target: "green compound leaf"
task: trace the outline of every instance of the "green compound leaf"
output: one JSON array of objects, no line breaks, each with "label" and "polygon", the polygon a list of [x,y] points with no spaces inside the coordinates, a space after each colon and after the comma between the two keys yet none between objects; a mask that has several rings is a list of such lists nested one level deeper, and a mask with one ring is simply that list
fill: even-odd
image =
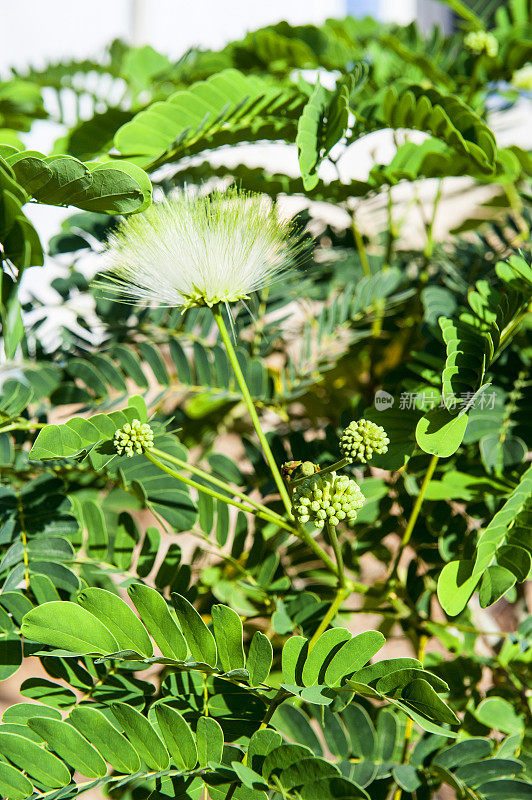
[{"label": "green compound leaf", "polygon": [[144,656],[149,657],[153,656],[153,647],[148,634],[140,620],[120,597],[106,590],[98,588],[89,588],[81,591],[77,598],[79,605],[91,613],[102,622],[115,637],[121,650],[133,650]]},{"label": "green compound leaf", "polygon": [[269,752],[265,757],[262,769],[262,774],[269,782],[272,774],[279,775],[284,769],[288,768],[297,763],[302,759],[312,756],[312,751],[308,748],[297,745],[282,745]]},{"label": "green compound leaf", "polygon": [[21,631],[26,639],[77,653],[90,654],[108,654],[119,650],[118,643],[109,630],[91,613],[75,603],[67,601],[51,601],[33,609],[24,616]]},{"label": "green compound leaf", "polygon": [[199,765],[204,767],[211,763],[221,763],[224,744],[224,738],[223,731],[220,725],[214,718],[202,716],[198,720],[196,730],[197,752]]},{"label": "green compound leaf", "polygon": [[282,670],[283,680],[285,684],[294,685],[300,685],[302,678],[302,671],[308,650],[308,640],[301,636],[292,636],[285,642],[282,652]]},{"label": "green compound leaf", "polygon": [[481,785],[478,790],[486,800],[528,800],[530,796],[530,788],[531,784],[528,782],[506,779],[497,778],[496,780],[489,781]]},{"label": "green compound leaf", "polygon": [[56,683],[42,678],[30,678],[21,683],[20,692],[23,696],[46,703],[50,706],[59,709],[72,707],[76,702],[76,696],[74,692],[65,686]]},{"label": "green compound leaf", "polygon": [[488,697],[480,703],[475,712],[475,716],[480,722],[488,727],[510,735],[515,734],[522,734],[524,727],[524,722],[522,717],[517,714],[509,701],[499,697]]},{"label": "green compound leaf", "polygon": [[495,564],[488,567],[482,576],[479,588],[479,603],[482,608],[486,608],[496,602],[505,595],[507,591],[515,585],[516,579],[515,575],[509,570],[502,566]]},{"label": "green compound leaf", "polygon": [[380,679],[398,670],[414,668],[415,669],[421,669],[422,665],[419,660],[411,658],[395,658],[393,659],[379,661],[374,664],[365,667],[354,674],[352,679],[360,683],[369,684],[374,683]]},{"label": "green compound leaf", "polygon": [[416,723],[419,727],[428,732],[434,734],[448,737],[449,738],[457,738],[458,734],[443,727],[442,726],[431,721],[424,712],[420,713],[416,710],[408,703],[406,703],[401,700],[395,700],[389,699],[389,701],[392,705],[401,710]]},{"label": "green compound leaf", "polygon": [[106,763],[98,752],[85,738],[80,732],[66,722],[42,718],[35,718],[28,721],[29,727],[41,736],[58,755],[83,775],[89,778],[103,777],[107,771]]},{"label": "green compound leaf", "polygon": [[70,783],[71,778],[70,773],[64,763],[51,753],[25,737],[10,733],[4,733],[0,731],[0,752],[14,764],[25,771],[30,779],[49,789],[60,788]]},{"label": "green compound leaf", "polygon": [[46,156],[36,151],[18,151],[7,156],[5,160],[12,170],[17,181],[29,195],[39,202],[52,205],[72,205],[85,210],[111,214],[118,213],[124,214],[143,210],[151,204],[151,183],[147,174],[135,164],[125,162],[102,162],[83,163],[72,156],[59,154]]},{"label": "green compound leaf", "polygon": [[438,581],[438,599],[446,613],[453,616],[461,612],[468,602],[480,581],[482,581],[482,603],[489,604],[497,600],[517,581],[524,580],[532,549],[530,542],[528,516],[530,512],[532,492],[532,467],[529,467],[503,506],[495,515],[481,534],[478,541],[475,560],[466,559],[452,561],[444,566]]},{"label": "green compound leaf", "polygon": [[95,162],[87,164],[92,179],[91,184],[85,191],[74,196],[71,200],[71,204],[88,211],[125,214],[143,211],[151,204],[152,185],[148,175],[137,165],[124,161],[103,163]]},{"label": "green compound leaf", "polygon": [[129,407],[121,411],[112,412],[110,415],[98,414],[90,418],[74,417],[62,425],[46,425],[39,433],[29,455],[31,459],[36,461],[61,458],[70,458],[79,455],[89,448],[100,442],[112,439],[117,429],[138,417],[138,410],[134,407]]},{"label": "green compound leaf", "polygon": [[11,379],[6,381],[2,386],[2,393],[0,397],[0,412],[11,417],[17,417],[27,406],[31,401],[33,397],[33,391],[31,387],[16,380]]},{"label": "green compound leaf", "polygon": [[[469,307],[450,319],[442,316],[438,319],[446,347],[446,361],[442,376],[442,395],[446,408],[435,409],[424,415],[417,425],[416,438],[419,445],[424,451],[442,457],[449,457],[458,449],[465,435],[467,408],[479,401],[489,385],[485,383],[486,372],[492,363],[516,334],[532,294],[532,285],[529,280],[530,267],[523,261],[509,266],[501,262],[497,266],[498,275],[504,282],[498,290],[486,280],[478,280],[467,299]],[[466,403],[461,409],[460,402]]]},{"label": "green compound leaf", "polygon": [[323,748],[314,730],[309,721],[308,717],[303,711],[287,702],[280,705],[276,710],[271,721],[273,726],[287,738],[292,741],[309,748],[317,755],[323,755]]},{"label": "green compound leaf", "polygon": [[462,442],[467,427],[468,417],[465,413],[458,416],[452,416],[448,410],[437,408],[427,413],[418,422],[416,428],[416,440],[423,451],[442,458],[448,458],[458,449]]},{"label": "green compound leaf", "polygon": [[203,621],[198,613],[187,599],[176,593],[171,594],[172,599],[181,628],[191,653],[194,659],[199,662],[203,662],[214,668],[217,662],[217,649],[214,637]]},{"label": "green compound leaf", "polygon": [[342,644],[352,638],[350,632],[343,628],[331,628],[323,633],[317,640],[306,658],[302,673],[302,685],[307,686],[312,686],[319,683],[323,683],[325,671],[330,660]]},{"label": "green compound leaf", "polygon": [[273,661],[273,649],[268,637],[256,630],[251,641],[245,666],[249,674],[249,682],[251,686],[257,686],[266,681],[270,672]]},{"label": "green compound leaf", "polygon": [[113,768],[122,773],[136,773],[140,768],[140,760],[136,751],[130,743],[120,732],[101,712],[94,708],[83,706],[78,706],[70,712],[68,720],[98,751]]},{"label": "green compound leaf", "polygon": [[455,616],[460,613],[467,604],[474,590],[478,583],[478,576],[473,575],[474,562],[471,560],[462,560],[460,561],[452,561],[444,566],[438,580],[438,598],[441,605],[445,612],[451,616]]},{"label": "green compound leaf", "polygon": [[168,753],[163,743],[148,719],[135,709],[124,703],[112,703],[111,710],[125,734],[138,754],[150,770],[163,770],[169,767],[169,758]]},{"label": "green compound leaf", "polygon": [[338,775],[338,768],[332,763],[320,758],[312,756],[300,759],[295,763],[282,770],[277,777],[280,785],[288,792],[295,787],[318,781],[322,779]]},{"label": "green compound leaf", "polygon": [[223,669],[227,672],[245,667],[245,660],[243,646],[243,627],[239,616],[234,610],[224,605],[214,605],[211,610],[214,632],[218,653]]},{"label": "green compound leaf", "polygon": [[467,783],[467,785],[477,787],[492,779],[518,775],[523,771],[523,763],[514,759],[493,758],[482,761],[465,764],[459,767],[455,773],[457,778]]},{"label": "green compound leaf", "polygon": [[195,740],[188,724],[180,713],[166,704],[156,704],[155,709],[155,714],[162,735],[173,762],[181,769],[190,770],[195,767],[198,759]]},{"label": "green compound leaf", "polygon": [[317,169],[322,160],[326,157],[332,148],[343,136],[347,128],[349,112],[349,96],[348,87],[342,82],[335,94],[331,98],[331,93],[324,89],[321,85],[317,84],[302,112],[298,122],[296,144],[298,148],[299,164],[305,190],[313,190],[318,183]]},{"label": "green compound leaf", "polygon": [[34,789],[28,778],[12,766],[4,762],[0,762],[0,793],[7,800],[23,800],[33,794]]},{"label": "green compound leaf", "polygon": [[380,125],[395,128],[410,128],[425,131],[444,142],[460,154],[467,156],[474,160],[480,170],[489,172],[493,166],[497,151],[493,133],[473,110],[454,94],[446,94],[435,88],[428,89],[416,84],[405,85],[400,83],[381,90],[357,110],[365,121],[363,126],[376,128]]},{"label": "green compound leaf", "polygon": [[411,793],[421,786],[421,782],[419,779],[416,768],[411,764],[398,764],[393,768],[392,773],[399,787],[406,791]]},{"label": "green compound leaf", "polygon": [[[114,141],[116,148],[125,156],[144,166],[166,163],[183,155],[226,144],[238,130],[242,141],[260,138],[278,138],[280,124],[286,114],[290,123],[292,115],[302,106],[303,97],[291,88],[280,87],[271,81],[252,75],[245,75],[234,69],[225,69],[203,81],[192,84],[188,89],[175,92],[165,101],[152,104],[149,108],[141,112],[117,131]],[[271,127],[259,123],[272,119]]]},{"label": "green compound leaf", "polygon": [[170,658],[180,661],[185,660],[188,652],[187,643],[170,612],[167,604],[161,594],[152,588],[135,582],[128,589],[128,594],[140,615],[144,624],[164,657]]},{"label": "green compound leaf", "polygon": [[5,710],[2,716],[2,722],[7,723],[11,723],[25,725],[30,718],[37,716],[60,720],[61,718],[61,711],[46,705],[31,703],[18,703]]},{"label": "green compound leaf", "polygon": [[416,678],[405,686],[401,692],[401,699],[415,710],[437,723],[444,723],[455,725],[459,723],[459,719],[437,694],[428,681],[424,679]]},{"label": "green compound leaf", "polygon": [[300,793],[302,800],[352,800],[369,800],[369,796],[360,786],[344,777],[337,777],[333,776],[332,778],[323,778],[307,784],[303,787]]},{"label": "green compound leaf", "polygon": [[261,772],[265,756],[282,743],[282,738],[280,733],[269,728],[257,730],[251,737],[249,742],[247,764],[257,772]]},{"label": "green compound leaf", "polygon": [[270,787],[278,789],[285,793],[296,791],[299,796],[311,800],[333,800],[333,798],[368,798],[367,794],[356,784],[340,775],[337,766],[324,759],[314,756],[311,751],[298,745],[283,744],[267,753],[262,766],[262,775]]},{"label": "green compound leaf", "polygon": [[324,678],[325,683],[329,686],[334,686],[339,684],[344,676],[356,672],[362,668],[385,644],[385,637],[379,631],[368,631],[359,634],[349,640],[334,654],[327,667]]},{"label": "green compound leaf", "polygon": [[268,785],[261,776],[245,764],[235,761],[231,762],[231,764],[236,774],[244,786],[253,791],[258,790],[268,790]]},{"label": "green compound leaf", "polygon": [[137,575],[141,578],[145,578],[151,571],[155,563],[161,540],[161,534],[157,528],[151,526],[146,529],[141,549],[139,555],[136,568]]},{"label": "green compound leaf", "polygon": [[432,763],[433,763],[448,769],[452,768],[475,761],[479,759],[489,757],[492,749],[490,742],[488,740],[480,738],[473,738],[453,744],[439,753],[433,758]]},{"label": "green compound leaf", "polygon": [[436,692],[445,692],[449,691],[449,687],[447,683],[435,675],[421,669],[410,668],[406,669],[401,669],[390,673],[377,681],[375,689],[384,694],[395,693],[405,687],[415,679],[424,679]]}]

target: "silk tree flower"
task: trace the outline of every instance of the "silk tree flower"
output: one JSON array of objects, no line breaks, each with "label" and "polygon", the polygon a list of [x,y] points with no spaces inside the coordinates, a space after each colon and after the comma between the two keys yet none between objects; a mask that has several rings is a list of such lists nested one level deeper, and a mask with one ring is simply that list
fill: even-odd
[{"label": "silk tree flower", "polygon": [[302,249],[301,235],[296,233],[292,223],[278,219],[276,208],[260,195],[231,189],[225,192],[215,192],[205,197],[193,198],[188,195],[153,205],[142,214],[130,216],[110,238],[106,258],[104,280],[98,284],[110,294],[131,300],[187,309],[196,306],[214,306],[219,303],[227,304],[247,299],[252,292],[259,290],[290,269]]}]

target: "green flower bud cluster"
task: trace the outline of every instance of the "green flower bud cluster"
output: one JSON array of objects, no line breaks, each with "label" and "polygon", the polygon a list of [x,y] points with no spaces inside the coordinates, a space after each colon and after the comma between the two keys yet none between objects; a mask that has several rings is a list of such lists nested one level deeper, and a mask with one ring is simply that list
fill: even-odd
[{"label": "green flower bud cluster", "polygon": [[365,499],[357,483],[346,475],[337,476],[333,471],[322,475],[318,473],[296,487],[293,496],[293,509],[296,520],[302,524],[311,522],[318,528],[322,528],[326,522],[334,526],[344,520],[349,526],[355,523],[357,510],[363,506]]},{"label": "green flower bud cluster", "polygon": [[352,461],[359,461],[365,463],[372,458],[373,454],[382,454],[387,452],[388,448],[389,440],[384,429],[380,426],[368,420],[362,419],[351,423],[342,433],[339,442],[340,449],[344,457]]},{"label": "green flower bud cluster", "polygon": [[131,423],[127,423],[115,432],[114,443],[118,455],[125,455],[132,458],[135,454],[142,454],[145,450],[150,449],[153,445],[154,435],[149,423],[141,423],[138,419],[134,419]]},{"label": "green flower bud cluster", "polygon": [[528,90],[528,91],[532,90],[532,63],[526,63],[523,67],[515,71],[512,76],[511,81],[512,86],[518,89]]},{"label": "green flower bud cluster", "polygon": [[484,53],[490,58],[494,58],[498,55],[499,46],[498,42],[494,35],[489,32],[482,30],[472,31],[465,36],[464,41],[465,47],[478,56]]}]

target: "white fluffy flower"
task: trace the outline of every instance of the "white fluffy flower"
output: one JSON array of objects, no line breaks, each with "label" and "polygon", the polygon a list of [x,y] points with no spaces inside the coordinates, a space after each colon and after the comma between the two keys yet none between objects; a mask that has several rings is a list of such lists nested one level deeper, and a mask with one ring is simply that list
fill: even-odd
[{"label": "white fluffy flower", "polygon": [[262,196],[231,189],[223,193],[217,192],[205,197],[193,198],[185,196],[153,205],[143,213],[129,217],[110,238],[106,261],[106,289],[125,298],[175,307],[212,306],[218,303],[230,303],[245,299],[283,273],[291,266],[301,249],[301,237],[296,234],[291,223],[279,220],[275,209]]}]

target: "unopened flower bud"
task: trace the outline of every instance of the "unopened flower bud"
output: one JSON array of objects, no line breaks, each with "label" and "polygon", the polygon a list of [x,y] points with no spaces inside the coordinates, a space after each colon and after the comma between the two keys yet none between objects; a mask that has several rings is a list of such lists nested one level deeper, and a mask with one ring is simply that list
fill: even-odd
[{"label": "unopened flower bud", "polygon": [[532,63],[527,63],[522,67],[514,72],[511,79],[511,84],[516,88],[531,91],[532,89]]},{"label": "unopened flower bud", "polygon": [[495,58],[498,54],[499,46],[498,41],[492,33],[482,30],[468,32],[464,39],[464,44],[470,51],[476,55],[480,55],[484,54],[491,58]]},{"label": "unopened flower bud", "polygon": [[364,464],[371,459],[374,454],[382,454],[387,452],[388,448],[389,440],[384,429],[380,426],[368,420],[362,419],[351,423],[342,433],[339,442],[340,449],[344,457],[352,461],[360,461]]},{"label": "unopened flower bud", "polygon": [[132,457],[136,454],[141,454],[153,446],[154,435],[152,429],[148,423],[141,423],[138,419],[134,419],[131,423],[127,423],[115,432],[114,443],[118,455],[124,455],[128,457]]},{"label": "unopened flower bud", "polygon": [[306,461],[301,464],[301,472],[302,476],[309,477],[316,473],[317,469],[313,463],[309,461]]},{"label": "unopened flower bud", "polygon": [[[364,503],[365,499],[357,483],[346,475],[337,476],[334,472],[322,474],[318,473],[295,487],[293,498],[293,509],[296,520],[302,524],[310,521],[318,528],[322,528],[327,520],[329,525],[337,526],[343,519],[350,525],[354,525],[357,510],[361,508]],[[308,505],[303,501],[313,498]],[[315,497],[319,491],[320,498]]]}]

